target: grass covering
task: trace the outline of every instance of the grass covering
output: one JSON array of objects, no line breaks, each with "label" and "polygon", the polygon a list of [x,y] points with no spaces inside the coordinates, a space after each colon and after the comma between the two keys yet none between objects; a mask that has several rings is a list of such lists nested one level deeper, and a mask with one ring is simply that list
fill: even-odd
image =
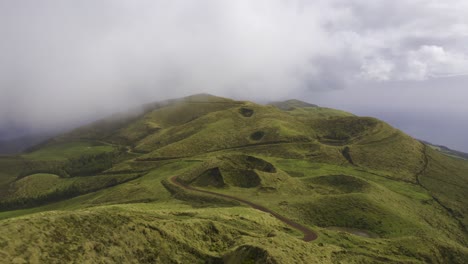
[{"label": "grass covering", "polygon": [[[140,113],[117,116],[88,125],[54,139],[21,156],[0,158],[0,257],[8,263],[118,262],[136,263],[309,263],[311,259],[321,263],[463,263],[468,258],[467,213],[468,162],[442,154],[377,119],[358,117],[345,112],[291,101],[266,106],[205,95],[198,95],[187,98],[148,105]],[[236,197],[258,204],[317,232],[318,240],[307,243],[301,240],[301,233],[270,215],[229,199],[184,189],[168,180],[174,176],[194,188]]]},{"label": "grass covering", "polygon": [[70,142],[54,145],[47,146],[38,150],[22,155],[24,158],[33,160],[50,161],[65,160],[78,157],[86,155],[98,154],[115,151],[113,147],[109,145],[102,144],[82,141],[76,142]]}]

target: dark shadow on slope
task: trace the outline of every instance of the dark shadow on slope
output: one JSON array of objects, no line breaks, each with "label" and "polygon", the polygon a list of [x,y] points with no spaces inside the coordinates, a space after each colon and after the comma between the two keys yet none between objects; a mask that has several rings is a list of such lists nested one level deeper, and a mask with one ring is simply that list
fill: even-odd
[{"label": "dark shadow on slope", "polygon": [[233,186],[244,188],[252,188],[260,186],[261,182],[261,180],[259,176],[256,172],[252,170],[232,169],[233,170],[225,171],[224,174],[226,182]]},{"label": "dark shadow on slope", "polygon": [[262,248],[256,246],[248,245],[244,245],[239,247],[235,250],[225,255],[223,258],[224,263],[229,264],[239,263],[264,264],[275,264],[279,263],[269,254],[269,252]]},{"label": "dark shadow on slope", "polygon": [[257,131],[255,132],[250,135],[250,139],[255,141],[259,141],[260,140],[264,137],[265,133],[266,132],[261,131]]},{"label": "dark shadow on slope", "polygon": [[205,171],[193,181],[194,185],[202,187],[211,186],[220,188],[225,186],[224,180],[222,175],[221,172],[218,167],[217,167]]},{"label": "dark shadow on slope", "polygon": [[239,109],[239,112],[242,116],[246,117],[250,117],[254,114],[254,110],[252,109],[242,107],[242,108]]},{"label": "dark shadow on slope", "polygon": [[257,158],[252,156],[247,156],[246,159],[248,168],[254,169],[265,172],[272,173],[276,173],[276,168],[270,163],[262,159]]},{"label": "dark shadow on slope", "polygon": [[350,164],[355,165],[352,159],[350,152],[350,149],[347,145],[341,152],[343,156]]},{"label": "dark shadow on slope", "polygon": [[359,192],[363,192],[370,188],[370,184],[367,182],[358,178],[352,176],[342,175],[330,175],[328,176],[322,176],[311,178],[309,178],[302,180],[306,183],[321,186],[319,187],[324,187],[338,193],[346,193]]}]

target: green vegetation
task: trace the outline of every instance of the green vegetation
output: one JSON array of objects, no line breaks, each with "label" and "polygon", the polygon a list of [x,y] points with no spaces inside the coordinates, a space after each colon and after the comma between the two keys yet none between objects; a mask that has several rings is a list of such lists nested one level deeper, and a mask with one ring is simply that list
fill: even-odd
[{"label": "green vegetation", "polygon": [[104,153],[111,152],[115,149],[112,146],[96,143],[81,141],[76,142],[66,142],[66,143],[50,145],[32,152],[22,155],[24,158],[33,160],[50,161],[64,160],[74,158],[79,158],[80,156]]},{"label": "green vegetation", "polygon": [[437,202],[446,208],[448,212],[460,221],[466,232],[468,225],[468,205],[468,199],[466,195],[466,187],[468,184],[467,170],[468,172],[468,162],[456,158],[452,158],[439,153],[428,148],[426,148],[426,152],[427,162],[426,166],[419,176],[418,180],[421,186],[429,191],[433,195]]},{"label": "green vegetation", "polygon": [[273,102],[269,104],[272,105],[282,110],[290,111],[299,108],[318,108],[318,106],[316,105],[305,102],[299,100],[291,99],[292,100],[288,100],[279,102]]},{"label": "green vegetation", "polygon": [[[313,260],[320,263],[464,263],[468,256],[468,201],[466,194],[468,183],[468,161],[443,154],[374,118],[358,117],[342,111],[320,107],[293,100],[265,106],[206,95],[195,96],[147,105],[131,114],[121,114],[94,123],[48,141],[19,156],[0,158],[0,253],[3,261],[10,263],[116,262],[129,263],[309,263]],[[252,202],[316,232],[319,239],[309,242],[301,241],[303,233],[271,215],[249,207],[246,203],[229,197]],[[171,181],[175,175],[180,184]]]},{"label": "green vegetation", "polygon": [[142,175],[136,174],[106,175],[96,176],[91,178],[87,177],[65,178],[60,178],[59,176],[51,174],[33,174],[16,181],[11,185],[10,190],[11,194],[6,198],[0,202],[0,210],[16,209],[21,208],[37,206],[42,204],[59,201],[102,189],[111,187],[140,177]]}]

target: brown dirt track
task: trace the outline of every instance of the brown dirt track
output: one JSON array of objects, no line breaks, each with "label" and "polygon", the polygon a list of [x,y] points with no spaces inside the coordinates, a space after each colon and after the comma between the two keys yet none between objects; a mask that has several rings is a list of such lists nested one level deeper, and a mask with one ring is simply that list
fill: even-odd
[{"label": "brown dirt track", "polygon": [[185,189],[197,192],[209,194],[216,196],[238,201],[242,203],[246,204],[253,208],[270,214],[279,220],[292,227],[298,230],[304,234],[303,241],[308,242],[317,239],[317,234],[307,227],[291,220],[277,213],[276,213],[265,207],[251,202],[243,199],[228,195],[218,193],[210,191],[202,190],[193,187],[180,182],[177,180],[177,176],[174,176],[169,179],[172,183]]}]

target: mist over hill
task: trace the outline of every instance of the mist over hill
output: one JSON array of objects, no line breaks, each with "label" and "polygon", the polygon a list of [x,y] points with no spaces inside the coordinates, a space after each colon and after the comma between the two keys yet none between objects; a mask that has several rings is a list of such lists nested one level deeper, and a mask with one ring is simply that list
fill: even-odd
[{"label": "mist over hill", "polygon": [[[398,128],[416,138],[424,140],[436,145],[444,145],[454,150],[468,152],[468,141],[465,140],[465,131],[468,131],[468,123],[465,122],[465,115],[462,113],[455,113],[439,112],[433,113],[428,111],[422,112],[416,110],[390,109],[382,111],[377,108],[369,108],[366,106],[353,107],[345,104],[341,107],[336,103],[332,103],[339,109],[346,108],[351,112],[366,116],[374,116],[379,118]],[[42,130],[36,131],[29,126],[21,127],[17,125],[5,126],[0,131],[0,154],[9,154],[18,153],[46,139],[85,124],[110,116],[98,114],[90,119],[73,123],[58,124],[57,127],[53,126],[44,131]],[[262,104],[284,104],[281,108],[297,106],[314,106],[320,102],[310,101],[310,103],[295,99],[272,102],[261,100]],[[135,106],[128,106],[121,111],[139,112],[143,110],[145,105],[139,105]]]},{"label": "mist over hill", "polygon": [[468,113],[466,84],[468,80],[467,19],[468,6],[465,0],[434,1],[407,0],[366,2],[361,0],[267,1],[203,1],[189,4],[181,1],[139,1],[131,4],[123,0],[98,2],[92,1],[44,1],[23,0],[19,1],[1,1],[0,6],[0,29],[2,36],[0,52],[0,130],[11,130],[13,124],[32,134],[71,128],[141,104],[205,92],[240,100],[263,101],[282,101],[293,98],[368,116],[380,116],[375,113],[387,112],[385,120],[418,138],[468,151],[464,135],[468,134],[464,117]]},{"label": "mist over hill", "polygon": [[18,155],[0,157],[0,227],[3,258],[9,262],[18,259],[51,263],[64,261],[99,262],[106,260],[128,262],[136,259],[141,263],[200,262],[219,263],[307,263],[319,259],[323,263],[360,262],[367,263],[408,262],[463,263],[468,255],[467,211],[468,161],[448,149],[417,140],[381,120],[295,100],[289,100],[266,105],[205,94],[197,94],[187,97],[148,104],[139,111],[122,112],[60,134]]},{"label": "mist over hill", "polygon": [[287,0],[225,0],[169,1],[20,0],[0,2],[0,263],[209,263],[214,264],[345,263],[408,264],[431,263],[465,264],[468,257],[468,160],[468,102],[468,1],[464,0]]}]

